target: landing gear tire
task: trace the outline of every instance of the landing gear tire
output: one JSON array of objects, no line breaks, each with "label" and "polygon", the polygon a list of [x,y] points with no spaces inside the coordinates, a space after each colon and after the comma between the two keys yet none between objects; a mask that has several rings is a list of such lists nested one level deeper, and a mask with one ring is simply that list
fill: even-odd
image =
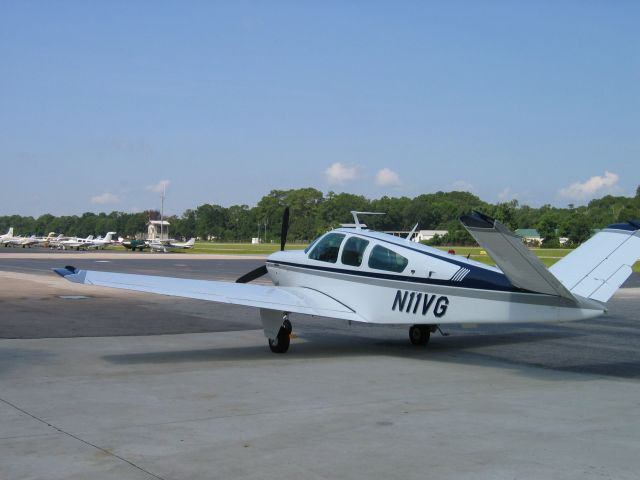
[{"label": "landing gear tire", "polygon": [[287,352],[290,345],[290,334],[283,327],[280,330],[276,338],[274,339],[269,339],[268,341],[270,349],[273,353],[277,353],[281,354]]},{"label": "landing gear tire", "polygon": [[409,332],[409,336],[410,340],[413,345],[425,345],[429,342],[430,336],[430,330],[428,326],[422,325],[415,325],[410,328]]},{"label": "landing gear tire", "polygon": [[283,322],[283,324],[281,328],[285,329],[289,336],[292,332],[292,325],[288,318],[285,318]]},{"label": "landing gear tire", "polygon": [[292,324],[288,319],[288,315],[285,313],[283,316],[283,322],[275,339],[269,339],[268,341],[270,349],[274,353],[286,353],[290,345],[290,336],[292,332]]}]

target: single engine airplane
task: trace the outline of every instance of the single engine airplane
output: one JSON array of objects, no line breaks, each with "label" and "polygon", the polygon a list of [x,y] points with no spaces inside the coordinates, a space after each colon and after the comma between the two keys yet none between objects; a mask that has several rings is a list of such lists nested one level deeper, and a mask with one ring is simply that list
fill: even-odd
[{"label": "single engine airplane", "polygon": [[158,240],[149,242],[148,245],[152,250],[157,251],[161,251],[166,253],[172,250],[191,249],[195,246],[195,238],[191,238],[188,242],[176,242],[172,240],[168,240],[162,241]]},{"label": "single engine airplane", "polygon": [[94,239],[93,235],[89,235],[88,237],[84,238],[76,237],[72,237],[68,239],[59,241],[58,244],[63,250],[70,249],[77,249],[75,250],[85,249],[89,248],[93,243]]},{"label": "single engine airplane", "polygon": [[14,238],[13,233],[14,230],[13,227],[10,227],[7,233],[2,235],[0,235],[0,245],[8,246],[13,238]]},{"label": "single engine airplane", "polygon": [[[610,225],[548,269],[516,236],[497,220],[478,212],[460,217],[462,224],[496,263],[497,267],[491,266],[391,235],[366,229],[357,216],[370,212],[352,212],[355,222],[351,228],[339,228],[326,233],[313,242],[304,250],[284,251],[290,215],[287,207],[283,216],[280,251],[269,256],[265,264],[239,278],[236,283],[80,270],[70,266],[53,270],[72,282],[257,307],[271,351],[284,354],[289,348],[291,330],[290,314],[314,315],[353,322],[408,325],[410,342],[425,345],[440,325],[466,323],[558,322],[594,318],[606,312],[606,302],[632,273],[632,266],[640,255],[640,221]],[[272,279],[274,286],[247,284],[266,274]]]},{"label": "single engine airplane", "polygon": [[146,240],[138,239],[134,239],[126,240],[120,237],[117,243],[121,244],[123,246],[128,250],[134,251],[139,250],[137,251],[142,251],[147,248],[149,248],[149,244]]},{"label": "single engine airplane", "polygon": [[108,232],[104,238],[100,237],[96,239],[91,240],[91,242],[88,246],[88,248],[104,249],[106,247],[112,245],[113,241],[112,240],[113,235],[117,232]]}]

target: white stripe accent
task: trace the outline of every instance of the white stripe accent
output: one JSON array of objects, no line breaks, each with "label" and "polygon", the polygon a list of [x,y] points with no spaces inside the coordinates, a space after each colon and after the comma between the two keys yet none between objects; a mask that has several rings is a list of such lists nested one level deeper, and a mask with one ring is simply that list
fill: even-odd
[{"label": "white stripe accent", "polygon": [[464,267],[464,271],[459,279],[459,281],[462,281],[470,272],[470,270],[465,268]]},{"label": "white stripe accent", "polygon": [[469,269],[461,267],[451,278],[450,281],[459,282],[463,280],[470,271]]}]

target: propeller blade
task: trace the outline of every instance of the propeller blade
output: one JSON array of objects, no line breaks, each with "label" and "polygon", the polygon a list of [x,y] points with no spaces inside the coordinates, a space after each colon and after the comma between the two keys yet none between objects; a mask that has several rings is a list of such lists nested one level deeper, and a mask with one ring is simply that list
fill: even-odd
[{"label": "propeller blade", "polygon": [[289,207],[287,206],[284,211],[283,215],[281,233],[281,251],[284,251],[289,227]]},{"label": "propeller blade", "polygon": [[247,273],[241,277],[237,279],[235,283],[247,283],[252,281],[268,273],[266,265],[263,265]]}]

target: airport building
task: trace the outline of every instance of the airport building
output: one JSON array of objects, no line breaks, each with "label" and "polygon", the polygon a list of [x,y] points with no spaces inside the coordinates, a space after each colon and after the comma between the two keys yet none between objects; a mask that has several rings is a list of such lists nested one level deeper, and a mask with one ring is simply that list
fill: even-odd
[{"label": "airport building", "polygon": [[543,240],[543,239],[539,233],[536,229],[515,229],[515,234],[523,239],[524,242],[528,245],[536,246],[540,246]]},{"label": "airport building", "polygon": [[441,237],[448,234],[448,230],[418,230],[412,240],[416,242],[428,241],[431,240],[437,236]]},{"label": "airport building", "polygon": [[169,227],[170,223],[166,221],[154,220],[150,220],[147,226],[147,240],[169,240]]}]

